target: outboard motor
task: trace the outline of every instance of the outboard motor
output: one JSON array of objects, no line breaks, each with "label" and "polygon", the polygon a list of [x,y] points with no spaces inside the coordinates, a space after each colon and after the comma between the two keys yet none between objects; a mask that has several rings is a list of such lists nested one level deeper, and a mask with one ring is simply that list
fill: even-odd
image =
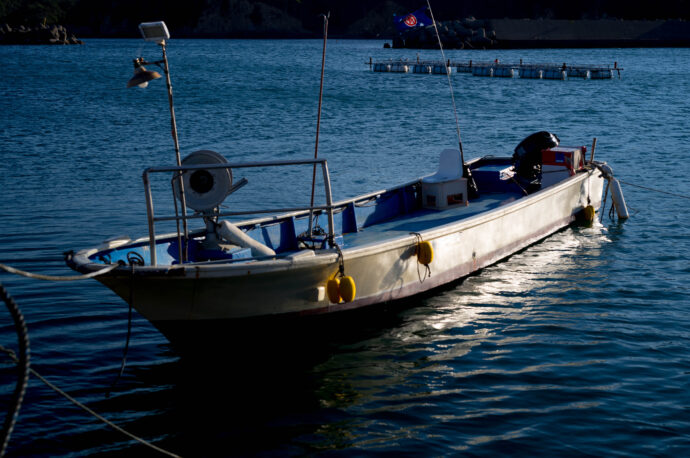
[{"label": "outboard motor", "polygon": [[517,180],[525,189],[529,193],[539,190],[541,186],[542,166],[542,151],[559,145],[560,141],[556,135],[546,131],[540,131],[530,135],[520,142],[514,151],[513,160]]}]

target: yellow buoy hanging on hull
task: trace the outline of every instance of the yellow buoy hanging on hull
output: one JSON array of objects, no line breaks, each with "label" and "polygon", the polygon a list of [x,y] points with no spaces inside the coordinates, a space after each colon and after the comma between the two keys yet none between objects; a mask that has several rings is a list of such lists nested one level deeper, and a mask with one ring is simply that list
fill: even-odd
[{"label": "yellow buoy hanging on hull", "polygon": [[433,248],[430,242],[426,241],[422,241],[417,244],[416,252],[419,262],[424,265],[429,265],[433,260],[434,253],[433,252]]},{"label": "yellow buoy hanging on hull", "polygon": [[326,287],[326,291],[330,302],[336,304],[340,303],[341,301],[350,302],[354,300],[356,295],[356,286],[353,278],[349,276],[344,276],[340,278],[335,278],[328,280]]},{"label": "yellow buoy hanging on hull", "polygon": [[594,207],[590,205],[589,205],[584,208],[583,215],[583,217],[586,222],[591,223],[594,221],[595,217],[595,212],[596,214]]},{"label": "yellow buoy hanging on hull", "polygon": [[340,279],[339,289],[340,295],[344,302],[351,302],[355,299],[356,293],[356,286],[354,281],[352,277],[348,276],[345,276]]},{"label": "yellow buoy hanging on hull", "polygon": [[340,302],[340,287],[339,289],[340,281],[338,278],[334,278],[328,280],[326,287],[326,291],[330,302],[336,304]]}]

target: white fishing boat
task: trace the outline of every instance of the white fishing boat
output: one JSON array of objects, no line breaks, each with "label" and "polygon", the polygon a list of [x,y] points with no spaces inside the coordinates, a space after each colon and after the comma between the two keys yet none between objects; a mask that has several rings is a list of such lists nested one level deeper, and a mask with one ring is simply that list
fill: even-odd
[{"label": "white fishing boat", "polygon": [[[504,157],[485,156],[465,163],[460,149],[441,150],[438,171],[420,170],[420,179],[337,202],[333,200],[327,161],[321,158],[287,161],[228,163],[221,154],[207,150],[193,152],[175,166],[150,168],[143,172],[149,233],[138,239],[117,238],[67,256],[67,265],[82,273],[106,272],[96,277],[167,335],[186,326],[220,321],[339,313],[407,298],[447,284],[494,263],[542,239],[583,217],[591,221],[601,204],[605,179],[613,179],[603,164],[586,159],[586,146],[564,147],[553,133],[539,132],[526,138],[515,150]],[[316,206],[260,209],[265,216],[237,222],[236,217],[259,211],[223,211],[220,206],[228,196],[247,184],[246,180],[233,181],[233,177],[248,168],[265,168],[303,165],[306,173],[320,168],[326,201]],[[170,178],[175,215],[157,215],[154,210],[151,178],[158,173]],[[174,233],[156,234],[156,225],[167,220],[179,223]],[[189,230],[188,225],[204,222],[199,229]],[[144,72],[139,59],[138,74]]]}]

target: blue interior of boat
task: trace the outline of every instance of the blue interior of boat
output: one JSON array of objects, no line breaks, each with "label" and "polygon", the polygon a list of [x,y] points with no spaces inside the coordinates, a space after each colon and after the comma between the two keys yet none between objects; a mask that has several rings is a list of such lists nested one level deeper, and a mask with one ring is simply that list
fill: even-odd
[{"label": "blue interior of boat", "polygon": [[[337,244],[344,248],[374,243],[383,239],[406,235],[458,221],[511,202],[523,196],[524,192],[514,180],[510,179],[510,158],[488,158],[479,159],[471,164],[472,173],[480,193],[479,197],[470,201],[469,205],[458,204],[440,210],[423,208],[421,196],[421,181],[396,188],[369,197],[359,198],[338,205],[334,211],[334,229]],[[307,246],[325,247],[326,241],[325,231],[319,230],[321,226],[327,226],[325,213],[317,214],[311,238],[307,237],[309,217],[307,212],[300,214],[249,226],[244,224],[239,226],[249,236],[274,250],[279,257],[293,253]],[[204,233],[198,233],[188,243],[188,255],[191,262],[238,262],[256,260],[249,248],[204,249]],[[138,258],[146,264],[150,263],[149,246],[147,241],[98,252],[90,257],[91,261],[108,263],[122,261],[129,263]],[[156,246],[157,264],[168,265],[179,263],[179,248],[177,236],[158,239]]]}]

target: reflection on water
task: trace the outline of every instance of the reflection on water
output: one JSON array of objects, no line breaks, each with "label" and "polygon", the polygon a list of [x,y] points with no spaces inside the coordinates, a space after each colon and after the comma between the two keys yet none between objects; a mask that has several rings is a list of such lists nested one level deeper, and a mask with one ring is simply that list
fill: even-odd
[{"label": "reflection on water", "polygon": [[[314,368],[323,407],[340,408],[360,419],[339,427],[343,440],[349,437],[353,446],[392,448],[401,442],[413,443],[450,424],[505,417],[562,413],[566,411],[594,409],[600,404],[595,401],[570,400],[547,408],[530,406],[515,400],[536,395],[558,397],[573,390],[610,391],[611,385],[571,386],[564,376],[545,384],[558,373],[583,374],[604,363],[604,358],[584,358],[574,350],[598,344],[582,337],[580,328],[583,320],[600,312],[590,310],[571,292],[582,288],[592,272],[601,268],[601,252],[608,240],[605,229],[599,224],[591,228],[567,229],[501,263],[490,267],[447,290],[422,300],[417,306],[398,312],[402,322],[394,328],[381,330],[381,335],[362,341],[354,348],[341,347],[329,359]],[[520,436],[521,427],[495,436],[472,437],[462,449]],[[395,424],[426,425],[401,431],[388,425],[388,418],[395,418]],[[544,302],[542,291],[555,299]],[[535,358],[535,350],[542,355]]]}]

